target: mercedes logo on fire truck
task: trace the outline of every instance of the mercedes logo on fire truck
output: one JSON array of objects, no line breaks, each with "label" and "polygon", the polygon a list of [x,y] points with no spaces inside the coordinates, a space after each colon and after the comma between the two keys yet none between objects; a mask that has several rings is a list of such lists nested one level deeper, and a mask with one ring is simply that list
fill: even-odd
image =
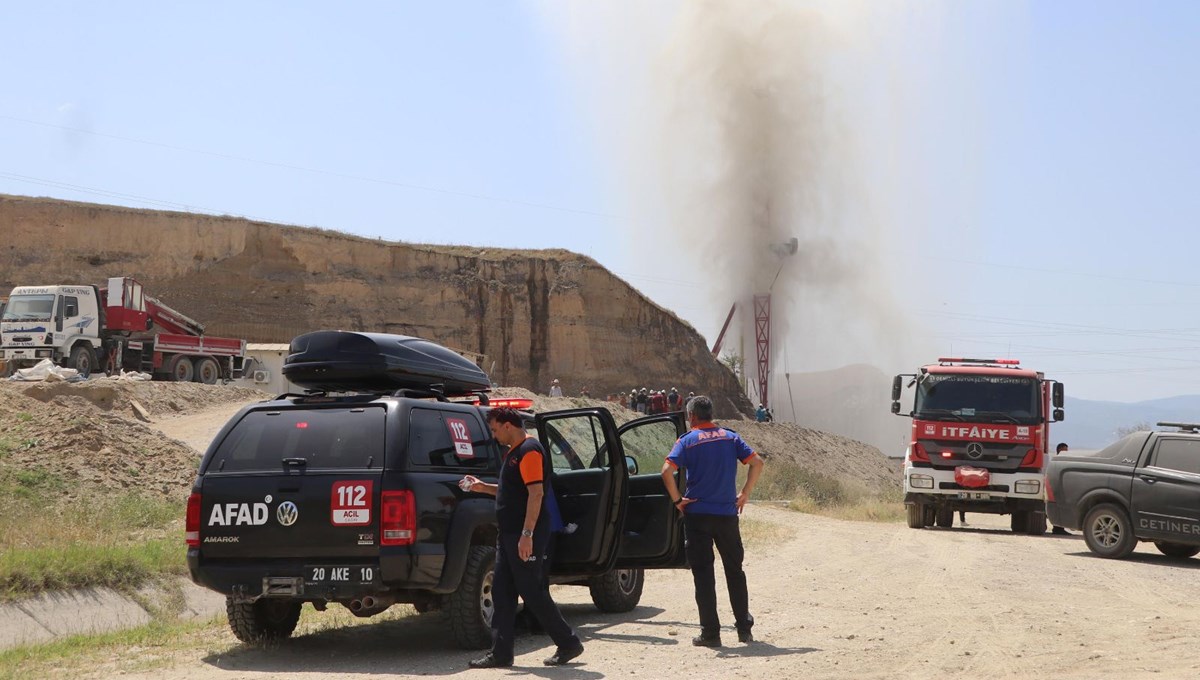
[{"label": "mercedes logo on fire truck", "polygon": [[277,507],[276,516],[279,523],[284,526],[290,526],[294,524],[298,517],[298,508],[292,501],[286,501]]},{"label": "mercedes logo on fire truck", "polygon": [[983,444],[976,442],[969,443],[966,448],[966,453],[969,458],[976,460],[982,457],[984,451]]}]

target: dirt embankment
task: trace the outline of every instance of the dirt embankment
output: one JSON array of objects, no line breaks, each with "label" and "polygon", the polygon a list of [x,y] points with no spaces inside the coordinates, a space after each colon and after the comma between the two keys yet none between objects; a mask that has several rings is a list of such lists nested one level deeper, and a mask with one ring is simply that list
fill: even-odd
[{"label": "dirt embankment", "polygon": [[195,450],[140,421],[134,402],[152,419],[197,412],[222,404],[243,403],[268,397],[257,390],[226,386],[96,379],[80,383],[20,383],[0,380],[0,479],[13,479],[20,483],[20,475],[45,474],[55,478],[68,498],[106,492],[133,492],[185,499],[194,479],[198,460]]}]

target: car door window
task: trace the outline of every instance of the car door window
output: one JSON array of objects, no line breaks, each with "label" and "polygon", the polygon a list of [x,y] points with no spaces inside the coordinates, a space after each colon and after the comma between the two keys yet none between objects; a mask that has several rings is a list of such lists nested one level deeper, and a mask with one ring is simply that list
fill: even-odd
[{"label": "car door window", "polygon": [[1154,460],[1155,467],[1195,474],[1200,474],[1200,439],[1161,439],[1158,444]]},{"label": "car door window", "polygon": [[590,416],[550,421],[545,424],[546,440],[542,443],[549,451],[553,469],[557,471],[608,467],[604,436],[598,419]]},{"label": "car door window", "polygon": [[664,461],[678,439],[678,435],[675,423],[669,419],[653,422],[649,422],[624,431],[621,435],[622,447],[625,455],[633,457],[637,464],[638,474],[660,474]]}]

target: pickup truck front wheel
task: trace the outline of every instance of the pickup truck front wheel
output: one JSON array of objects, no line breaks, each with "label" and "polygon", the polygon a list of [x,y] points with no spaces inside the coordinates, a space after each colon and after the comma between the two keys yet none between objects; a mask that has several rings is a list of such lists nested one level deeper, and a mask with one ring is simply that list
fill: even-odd
[{"label": "pickup truck front wheel", "polygon": [[1127,557],[1136,548],[1137,540],[1132,530],[1132,524],[1126,511],[1117,505],[1105,503],[1092,508],[1085,517],[1083,525],[1084,539],[1089,549],[1098,556],[1113,559],[1121,559]]},{"label": "pickup truck front wheel", "polygon": [[1163,554],[1167,556],[1179,558],[1189,558],[1200,553],[1200,546],[1197,546],[1166,542],[1155,542],[1156,548]]}]

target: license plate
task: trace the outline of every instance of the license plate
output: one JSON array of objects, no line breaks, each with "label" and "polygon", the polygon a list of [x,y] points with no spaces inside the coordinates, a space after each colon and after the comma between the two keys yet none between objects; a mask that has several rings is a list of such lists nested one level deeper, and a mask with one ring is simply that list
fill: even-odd
[{"label": "license plate", "polygon": [[957,493],[959,499],[979,500],[991,500],[991,494],[984,492],[969,492],[961,491]]},{"label": "license plate", "polygon": [[376,582],[378,577],[378,568],[374,566],[355,565],[355,566],[322,565],[305,567],[305,584],[371,584]]}]

